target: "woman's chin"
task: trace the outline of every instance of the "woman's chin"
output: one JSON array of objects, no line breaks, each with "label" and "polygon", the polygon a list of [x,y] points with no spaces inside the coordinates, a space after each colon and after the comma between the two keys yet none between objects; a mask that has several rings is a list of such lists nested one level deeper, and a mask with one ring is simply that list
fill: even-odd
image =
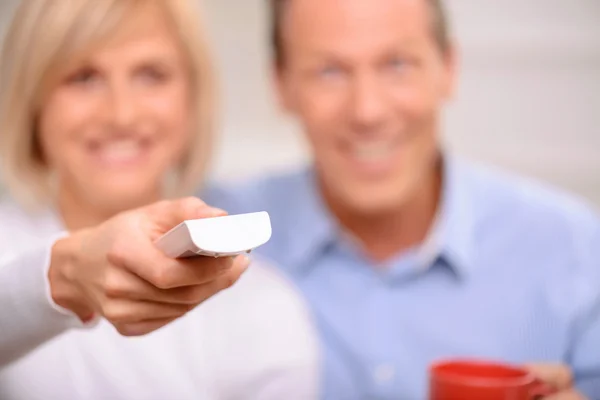
[{"label": "woman's chin", "polygon": [[119,184],[96,186],[93,191],[88,192],[88,197],[91,203],[103,209],[110,209],[119,212],[143,206],[159,200],[161,196],[161,189],[155,185],[141,185],[139,182],[135,183],[133,182],[129,185],[121,185]]}]

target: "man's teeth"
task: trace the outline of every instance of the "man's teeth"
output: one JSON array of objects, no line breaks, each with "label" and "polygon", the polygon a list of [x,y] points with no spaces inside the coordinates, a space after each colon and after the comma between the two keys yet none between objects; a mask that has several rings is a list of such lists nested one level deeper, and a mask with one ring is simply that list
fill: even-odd
[{"label": "man's teeth", "polygon": [[396,147],[396,143],[392,141],[387,141],[385,142],[372,143],[366,144],[362,144],[353,146],[353,153],[356,158],[363,160],[375,160],[390,157],[394,151]]}]

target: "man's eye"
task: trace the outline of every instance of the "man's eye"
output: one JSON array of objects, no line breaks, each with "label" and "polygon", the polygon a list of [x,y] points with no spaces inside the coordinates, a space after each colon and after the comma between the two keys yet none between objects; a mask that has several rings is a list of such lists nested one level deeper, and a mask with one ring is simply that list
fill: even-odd
[{"label": "man's eye", "polygon": [[331,65],[329,66],[325,66],[321,68],[317,71],[319,77],[328,79],[330,78],[334,78],[342,76],[344,71],[340,67]]},{"label": "man's eye", "polygon": [[404,70],[408,65],[409,64],[407,60],[403,58],[398,57],[394,57],[387,62],[386,66],[391,69],[393,70],[400,71]]}]

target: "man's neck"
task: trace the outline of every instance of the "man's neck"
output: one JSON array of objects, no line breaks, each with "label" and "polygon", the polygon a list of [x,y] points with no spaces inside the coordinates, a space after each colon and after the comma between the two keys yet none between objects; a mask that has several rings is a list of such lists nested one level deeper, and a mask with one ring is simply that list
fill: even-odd
[{"label": "man's neck", "polygon": [[441,171],[436,169],[427,180],[428,183],[421,186],[419,191],[398,208],[377,214],[359,214],[342,207],[336,206],[330,203],[330,208],[342,226],[358,240],[362,246],[362,250],[373,260],[381,262],[419,245],[426,239],[434,222],[440,200],[441,190]]}]

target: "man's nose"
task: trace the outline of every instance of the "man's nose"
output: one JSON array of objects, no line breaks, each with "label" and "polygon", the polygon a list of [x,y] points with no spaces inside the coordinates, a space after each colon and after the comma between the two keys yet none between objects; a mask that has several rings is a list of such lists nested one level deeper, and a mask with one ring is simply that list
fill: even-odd
[{"label": "man's nose", "polygon": [[371,128],[380,124],[385,118],[388,112],[389,107],[383,83],[378,80],[376,74],[367,73],[363,73],[355,76],[353,84],[351,106],[353,122],[359,127],[364,128]]}]

